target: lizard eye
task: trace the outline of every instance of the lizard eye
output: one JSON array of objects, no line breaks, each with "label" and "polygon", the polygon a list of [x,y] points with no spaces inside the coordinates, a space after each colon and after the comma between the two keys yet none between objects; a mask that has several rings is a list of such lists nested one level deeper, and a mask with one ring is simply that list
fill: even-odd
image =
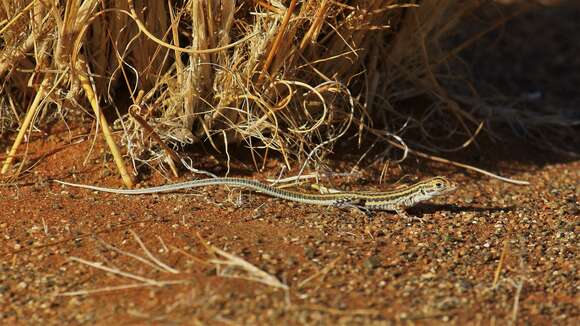
[{"label": "lizard eye", "polygon": [[442,188],[443,186],[442,182],[438,182],[434,184],[436,185],[435,186],[438,188]]}]

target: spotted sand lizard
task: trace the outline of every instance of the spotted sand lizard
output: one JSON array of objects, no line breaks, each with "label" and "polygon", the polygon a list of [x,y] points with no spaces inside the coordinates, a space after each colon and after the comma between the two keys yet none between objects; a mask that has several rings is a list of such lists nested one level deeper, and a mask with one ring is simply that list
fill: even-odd
[{"label": "spotted sand lizard", "polygon": [[350,191],[320,194],[313,194],[290,191],[276,188],[254,180],[238,178],[216,178],[204,179],[141,189],[118,189],[71,183],[55,180],[61,184],[103,192],[132,195],[168,192],[190,188],[217,185],[224,185],[247,188],[270,196],[300,203],[318,205],[344,207],[356,207],[366,212],[379,210],[394,211],[402,218],[411,219],[418,219],[407,214],[406,209],[420,202],[449,192],[455,189],[456,185],[445,177],[438,176],[418,182],[414,184],[383,192],[357,191]]}]

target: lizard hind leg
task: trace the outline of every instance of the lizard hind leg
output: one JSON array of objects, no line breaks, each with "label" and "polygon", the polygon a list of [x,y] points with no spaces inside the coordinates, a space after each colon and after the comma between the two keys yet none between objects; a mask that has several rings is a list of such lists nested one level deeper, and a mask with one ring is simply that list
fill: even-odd
[{"label": "lizard hind leg", "polygon": [[354,204],[353,207],[364,213],[365,213],[366,216],[370,218],[374,216],[373,211],[363,205],[358,204]]},{"label": "lizard hind leg", "polygon": [[368,217],[373,217],[373,213],[369,208],[365,206],[365,202],[364,201],[356,200],[350,200],[342,202],[336,204],[335,206],[341,208],[346,208],[355,209],[363,213]]}]

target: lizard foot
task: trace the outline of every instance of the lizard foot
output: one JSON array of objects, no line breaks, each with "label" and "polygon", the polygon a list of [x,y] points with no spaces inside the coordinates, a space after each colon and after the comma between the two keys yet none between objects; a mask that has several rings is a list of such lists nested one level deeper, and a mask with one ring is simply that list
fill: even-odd
[{"label": "lizard foot", "polygon": [[399,216],[408,222],[415,222],[420,221],[418,222],[423,223],[426,221],[423,219],[413,215],[409,215],[404,209],[398,209],[396,211]]}]

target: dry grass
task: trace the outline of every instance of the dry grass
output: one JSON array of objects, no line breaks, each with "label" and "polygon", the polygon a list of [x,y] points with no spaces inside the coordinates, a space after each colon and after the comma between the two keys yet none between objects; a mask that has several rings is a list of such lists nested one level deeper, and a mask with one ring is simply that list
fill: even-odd
[{"label": "dry grass", "polygon": [[[9,1],[0,6],[0,75],[4,81],[0,86],[0,135],[18,132],[1,172],[8,172],[22,142],[40,125],[48,125],[58,119],[78,119],[78,113],[92,115],[97,122],[96,131],[103,134],[125,184],[132,186],[132,173],[127,169],[106,117],[114,117],[116,129],[122,130],[122,147],[133,163],[134,171],[141,163],[156,164],[178,160],[171,151],[193,143],[210,144],[216,152],[227,152],[228,144],[241,144],[249,149],[256,169],[262,168],[270,153],[277,152],[289,168],[297,161],[314,168],[323,161],[338,140],[352,135],[361,143],[368,138],[394,142],[407,149],[405,133],[415,134],[412,144],[438,151],[460,150],[471,144],[486,123],[466,103],[476,101],[476,95],[459,103],[443,80],[457,77],[448,62],[476,39],[477,35],[453,49],[445,49],[441,45],[461,19],[478,8],[481,2],[421,1],[419,5],[398,1],[354,0],[261,1],[205,0],[185,2],[79,1],[50,2],[41,0]],[[444,149],[444,143],[458,144]],[[175,175],[176,167],[169,163]]]},{"label": "dry grass", "polygon": [[[90,261],[77,257],[69,257],[69,261],[81,264],[104,272],[113,276],[134,281],[134,283],[103,287],[95,289],[64,292],[57,294],[61,296],[70,296],[87,295],[105,292],[118,291],[147,287],[165,287],[173,285],[180,285],[192,283],[191,275],[187,276],[187,272],[180,271],[164,263],[160,259],[153,255],[135,231],[129,230],[136,242],[145,254],[144,256],[123,250],[101,240],[99,241],[103,248],[134,260],[149,269],[165,275],[172,275],[185,278],[177,280],[167,278],[156,279],[147,277],[113,266],[107,266],[103,263]],[[198,258],[178,248],[171,249],[183,255],[193,263],[204,266],[211,265],[215,267],[218,277],[241,279],[262,284],[279,289],[288,290],[288,286],[282,283],[275,277],[260,269],[243,259],[237,256],[208,244],[198,235],[200,241],[210,258],[206,260]],[[166,253],[170,250],[165,246],[163,240],[159,238],[160,243],[165,247]]]}]

